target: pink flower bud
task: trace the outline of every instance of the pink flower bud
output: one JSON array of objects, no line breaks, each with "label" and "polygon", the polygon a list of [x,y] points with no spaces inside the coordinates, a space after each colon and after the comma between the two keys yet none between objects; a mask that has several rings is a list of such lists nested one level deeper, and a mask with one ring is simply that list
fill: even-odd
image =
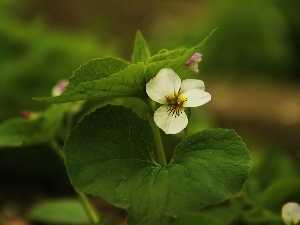
[{"label": "pink flower bud", "polygon": [[40,114],[39,113],[27,110],[21,110],[20,112],[20,116],[25,119],[34,119],[38,118]]},{"label": "pink flower bud", "polygon": [[67,86],[68,82],[67,80],[62,80],[58,82],[57,85],[55,85],[52,89],[52,96],[59,96],[63,91],[66,86]]},{"label": "pink flower bud", "polygon": [[31,112],[26,110],[22,110],[21,112],[20,110],[20,116],[23,118],[27,119],[31,118]]},{"label": "pink flower bud", "polygon": [[198,68],[198,64],[202,59],[202,54],[198,53],[195,53],[186,63],[185,61],[184,68],[185,68],[193,72],[197,73],[199,72]]}]

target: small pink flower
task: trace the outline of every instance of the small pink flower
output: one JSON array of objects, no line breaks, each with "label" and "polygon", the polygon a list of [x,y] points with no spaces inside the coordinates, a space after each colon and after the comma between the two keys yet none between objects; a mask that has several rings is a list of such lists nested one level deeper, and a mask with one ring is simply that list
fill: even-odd
[{"label": "small pink flower", "polygon": [[195,73],[198,73],[199,72],[198,67],[198,63],[201,62],[202,58],[201,59],[202,55],[203,54],[197,53],[196,53],[184,64],[184,68],[185,68]]},{"label": "small pink flower", "polygon": [[52,96],[57,96],[61,95],[61,94],[64,90],[64,88],[68,85],[68,81],[66,80],[62,80],[58,82],[52,89]]},{"label": "small pink flower", "polygon": [[27,119],[31,118],[32,113],[31,112],[26,110],[22,110],[21,112],[20,110],[20,116],[25,119]]},{"label": "small pink flower", "polygon": [[38,117],[40,115],[36,112],[27,110],[21,110],[20,112],[20,116],[25,119],[34,119]]}]

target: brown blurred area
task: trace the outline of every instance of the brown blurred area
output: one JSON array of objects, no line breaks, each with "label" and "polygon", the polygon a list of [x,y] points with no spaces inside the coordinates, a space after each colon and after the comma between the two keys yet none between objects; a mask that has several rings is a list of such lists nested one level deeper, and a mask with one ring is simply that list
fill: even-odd
[{"label": "brown blurred area", "polygon": [[204,1],[197,1],[193,0],[185,1],[178,0],[172,1],[140,1],[136,0],[122,1],[106,1],[88,0],[60,1],[56,0],[52,1],[48,0],[43,1],[29,0],[23,0],[22,7],[17,7],[26,22],[31,22],[41,15],[47,25],[48,29],[61,30],[65,32],[89,32],[99,37],[105,43],[116,44],[121,49],[120,53],[122,57],[130,58],[135,34],[138,29],[142,30],[143,34],[150,40],[156,39],[159,41],[160,36],[164,36],[164,33],[173,28],[178,30],[177,21],[189,21],[189,18],[193,18],[193,15],[201,13],[201,8],[207,3]]}]

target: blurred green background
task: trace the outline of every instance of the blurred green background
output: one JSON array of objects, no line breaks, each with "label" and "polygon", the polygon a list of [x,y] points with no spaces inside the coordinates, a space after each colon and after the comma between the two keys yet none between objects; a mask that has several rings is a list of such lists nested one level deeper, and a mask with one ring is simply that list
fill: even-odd
[{"label": "blurred green background", "polygon": [[[30,99],[34,96],[49,96],[52,87],[60,78],[69,78],[74,70],[90,59],[109,55],[130,60],[136,30],[140,29],[148,42],[152,55],[162,48],[173,49],[181,46],[190,47],[200,42],[209,32],[218,27],[217,31],[202,49],[203,59],[199,66],[199,78],[205,81],[207,91],[212,94],[212,102],[194,111],[203,114],[207,126],[233,128],[242,136],[254,156],[254,162],[259,161],[261,152],[273,145],[282,154],[286,155],[292,164],[299,164],[300,160],[300,16],[300,1],[296,0],[281,1],[277,0],[251,0],[247,1],[233,0],[201,0],[145,1],[131,0],[127,1],[67,0],[63,1],[55,0],[0,0],[0,122],[19,115],[20,110],[39,110],[47,106]],[[31,190],[57,194],[67,194],[71,189],[64,168],[51,152],[41,146],[24,150],[14,149],[4,149],[0,151],[1,183],[0,204],[12,200],[6,196],[10,193],[20,199],[24,193],[15,194],[11,188],[29,185]],[[191,125],[196,128],[198,121],[194,120]]]}]

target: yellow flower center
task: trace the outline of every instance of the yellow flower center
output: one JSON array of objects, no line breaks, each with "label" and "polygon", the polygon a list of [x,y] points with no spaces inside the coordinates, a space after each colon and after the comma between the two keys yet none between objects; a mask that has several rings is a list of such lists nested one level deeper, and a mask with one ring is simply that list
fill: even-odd
[{"label": "yellow flower center", "polygon": [[180,115],[184,109],[183,104],[186,100],[187,102],[187,98],[182,95],[177,96],[179,97],[175,96],[166,96],[167,101],[169,106],[167,112],[169,113],[168,115],[174,116],[176,117]]}]

